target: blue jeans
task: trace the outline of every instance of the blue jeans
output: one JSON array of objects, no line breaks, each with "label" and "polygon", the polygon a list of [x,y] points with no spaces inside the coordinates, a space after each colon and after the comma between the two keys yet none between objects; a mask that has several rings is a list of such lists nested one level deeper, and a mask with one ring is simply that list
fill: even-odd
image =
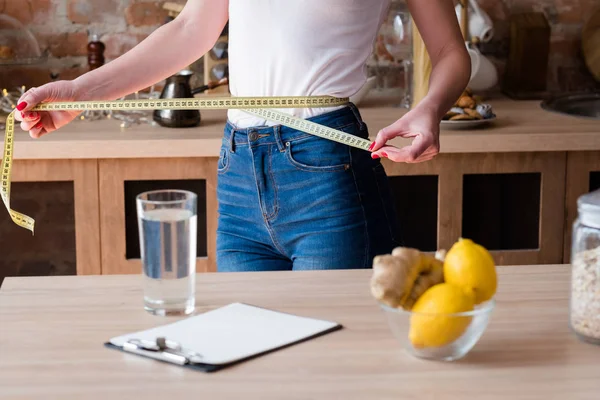
[{"label": "blue jeans", "polygon": [[[399,231],[387,176],[380,160],[372,160],[369,152],[282,126],[236,129],[228,122],[225,129],[218,165],[218,183],[217,192],[219,216],[217,235],[217,271],[260,271],[370,268],[375,255],[387,253],[400,244]],[[309,120],[367,139],[368,131],[355,105],[351,105],[314,117]]]}]

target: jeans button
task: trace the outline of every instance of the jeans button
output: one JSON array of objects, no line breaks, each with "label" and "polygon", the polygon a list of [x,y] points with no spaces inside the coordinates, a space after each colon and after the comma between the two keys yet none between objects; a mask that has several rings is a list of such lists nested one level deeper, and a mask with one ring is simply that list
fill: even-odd
[{"label": "jeans button", "polygon": [[258,137],[258,134],[255,132],[251,132],[248,137],[249,137],[250,142],[251,141],[256,141]]}]

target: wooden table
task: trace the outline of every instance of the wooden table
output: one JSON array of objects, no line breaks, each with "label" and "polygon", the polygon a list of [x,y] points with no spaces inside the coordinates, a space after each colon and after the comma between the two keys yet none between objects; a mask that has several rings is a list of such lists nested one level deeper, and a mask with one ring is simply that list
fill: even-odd
[{"label": "wooden table", "polygon": [[600,392],[600,347],[579,342],[570,332],[568,324],[569,266],[565,265],[500,267],[498,303],[487,331],[468,357],[453,363],[439,363],[412,358],[401,350],[390,332],[383,314],[370,296],[368,288],[369,271],[328,271],[277,273],[199,274],[197,290],[198,311],[202,312],[236,301],[240,301],[306,316],[334,320],[344,325],[345,329],[212,374],[192,371],[104,348],[101,343],[113,336],[166,323],[172,320],[148,315],[141,306],[140,276],[83,276],[40,278],[7,278],[0,292],[0,399],[180,399],[184,398],[255,399],[512,399],[597,399]]}]

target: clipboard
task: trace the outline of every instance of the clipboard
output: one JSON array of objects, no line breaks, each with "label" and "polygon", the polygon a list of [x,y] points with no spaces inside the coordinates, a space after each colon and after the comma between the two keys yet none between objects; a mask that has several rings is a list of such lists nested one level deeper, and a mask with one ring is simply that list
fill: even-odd
[{"label": "clipboard", "polygon": [[293,315],[242,303],[232,304],[169,324],[112,338],[103,345],[109,348],[172,364],[204,372],[214,372],[250,359],[336,331],[343,328],[339,323]]}]

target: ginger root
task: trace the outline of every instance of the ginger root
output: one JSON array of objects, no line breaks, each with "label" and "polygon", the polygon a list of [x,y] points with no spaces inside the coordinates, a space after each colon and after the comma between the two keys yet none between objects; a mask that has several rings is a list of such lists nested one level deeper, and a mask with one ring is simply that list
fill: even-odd
[{"label": "ginger root", "polygon": [[372,294],[376,299],[389,306],[396,308],[401,307],[409,311],[416,301],[427,289],[436,284],[443,282],[443,261],[412,248],[398,247],[393,250],[391,254],[376,256],[373,262],[373,273],[370,284]]}]

